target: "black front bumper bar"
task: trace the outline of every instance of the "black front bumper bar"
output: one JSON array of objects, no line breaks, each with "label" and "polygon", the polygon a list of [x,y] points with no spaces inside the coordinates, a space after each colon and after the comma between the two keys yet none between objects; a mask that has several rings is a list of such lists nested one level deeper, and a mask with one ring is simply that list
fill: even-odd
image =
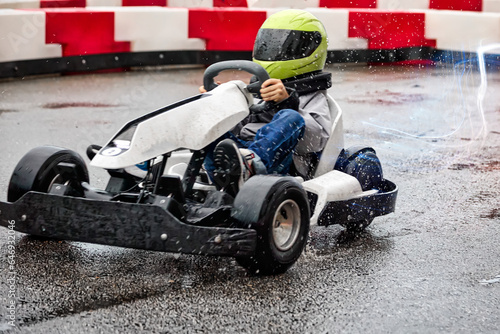
[{"label": "black front bumper bar", "polygon": [[157,205],[103,201],[33,192],[29,192],[14,203],[0,202],[0,225],[11,228],[19,232],[37,236],[65,240],[76,241],[139,249],[191,254],[227,256],[252,256],[256,246],[256,231],[251,229],[211,227],[189,225],[182,222],[167,211]]}]

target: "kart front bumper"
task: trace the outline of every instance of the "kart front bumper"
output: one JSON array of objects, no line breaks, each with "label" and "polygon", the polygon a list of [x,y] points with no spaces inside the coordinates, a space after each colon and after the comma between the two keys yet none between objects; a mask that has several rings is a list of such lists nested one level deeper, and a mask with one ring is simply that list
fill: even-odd
[{"label": "kart front bumper", "polygon": [[16,231],[36,236],[65,240],[76,241],[139,249],[179,253],[226,256],[252,256],[256,246],[256,231],[251,229],[211,227],[189,225],[182,222],[167,211],[157,205],[103,201],[33,192],[29,192],[14,203],[0,202],[0,225],[7,227]]}]

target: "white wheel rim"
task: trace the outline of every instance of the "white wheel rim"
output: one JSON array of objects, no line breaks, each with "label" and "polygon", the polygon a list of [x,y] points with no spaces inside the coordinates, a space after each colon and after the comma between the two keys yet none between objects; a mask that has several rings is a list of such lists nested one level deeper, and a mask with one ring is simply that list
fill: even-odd
[{"label": "white wheel rim", "polygon": [[47,189],[47,191],[51,191],[50,190],[54,184],[59,183],[59,184],[68,185],[70,182],[70,180],[65,180],[60,173],[54,176],[54,177],[51,181]]},{"label": "white wheel rim", "polygon": [[56,174],[49,184],[47,191],[49,191],[52,187],[53,185],[57,183],[62,183],[60,182],[64,180],[63,179],[61,175],[62,174]]},{"label": "white wheel rim", "polygon": [[298,238],[300,229],[301,217],[300,209],[296,202],[290,199],[288,199],[280,204],[275,213],[273,220],[272,233],[274,242],[278,250],[283,251],[287,251],[294,245]]}]

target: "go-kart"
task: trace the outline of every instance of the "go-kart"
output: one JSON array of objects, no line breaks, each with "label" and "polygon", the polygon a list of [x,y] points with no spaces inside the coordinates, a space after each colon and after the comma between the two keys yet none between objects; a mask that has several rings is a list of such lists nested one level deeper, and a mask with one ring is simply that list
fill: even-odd
[{"label": "go-kart", "polygon": [[[211,182],[203,167],[208,146],[229,131],[249,114],[254,94],[258,94],[261,83],[270,77],[261,66],[249,61],[228,61],[214,64],[205,70],[204,85],[208,91],[146,114],[129,122],[102,148],[91,147],[86,154],[92,159],[90,165],[106,169],[111,177],[105,189],[96,189],[89,184],[88,170],[82,157],[74,151],[52,146],[32,148],[17,164],[9,183],[7,202],[0,202],[0,224],[17,231],[40,237],[167,252],[235,257],[238,263],[252,273],[265,275],[283,273],[299,258],[308,239],[310,224],[324,225],[339,224],[354,232],[366,228],[374,218],[394,211],[397,193],[396,185],[383,177],[381,165],[374,150],[368,147],[343,148],[342,110],[330,96],[328,101],[334,122],[330,138],[310,179],[294,175],[255,175],[246,181],[234,198]],[[224,69],[242,70],[255,75],[256,82],[249,84],[237,80],[218,85],[213,80]],[[146,165],[143,175],[130,171],[130,166]]]}]

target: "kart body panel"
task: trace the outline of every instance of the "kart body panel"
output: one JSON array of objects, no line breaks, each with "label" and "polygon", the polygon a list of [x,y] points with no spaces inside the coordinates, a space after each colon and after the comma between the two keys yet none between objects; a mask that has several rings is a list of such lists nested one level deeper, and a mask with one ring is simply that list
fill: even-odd
[{"label": "kart body panel", "polygon": [[180,149],[200,150],[230,130],[249,114],[249,107],[253,102],[253,98],[245,89],[245,84],[241,81],[231,81],[214,89],[209,93],[197,95],[140,117],[126,124],[99,152],[91,162],[91,166],[109,169],[117,169],[135,165],[173,151]]}]

